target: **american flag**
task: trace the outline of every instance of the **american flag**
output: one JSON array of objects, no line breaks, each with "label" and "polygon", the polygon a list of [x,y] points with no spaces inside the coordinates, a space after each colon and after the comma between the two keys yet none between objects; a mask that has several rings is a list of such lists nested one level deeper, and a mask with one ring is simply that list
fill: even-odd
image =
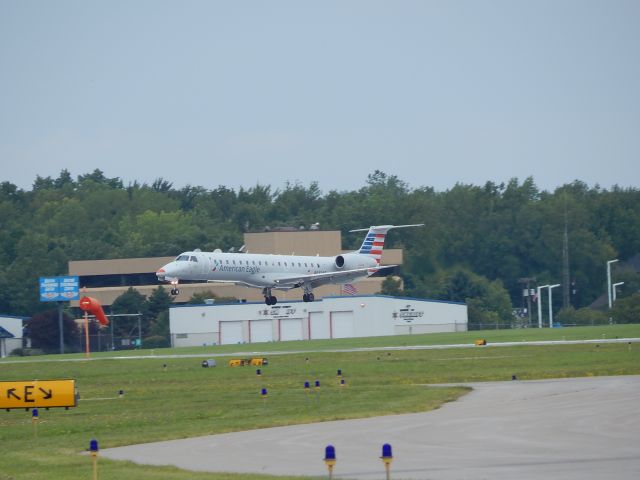
[{"label": "american flag", "polygon": [[358,293],[357,289],[354,285],[350,284],[345,284],[341,286],[342,292],[342,293],[348,295],[354,295]]}]

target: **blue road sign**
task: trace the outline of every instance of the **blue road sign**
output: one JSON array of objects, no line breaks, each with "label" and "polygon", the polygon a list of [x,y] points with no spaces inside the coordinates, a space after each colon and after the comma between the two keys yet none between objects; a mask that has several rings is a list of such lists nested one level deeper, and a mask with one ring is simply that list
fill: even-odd
[{"label": "blue road sign", "polygon": [[62,301],[79,300],[79,276],[65,276],[63,277],[40,277],[40,301]]}]

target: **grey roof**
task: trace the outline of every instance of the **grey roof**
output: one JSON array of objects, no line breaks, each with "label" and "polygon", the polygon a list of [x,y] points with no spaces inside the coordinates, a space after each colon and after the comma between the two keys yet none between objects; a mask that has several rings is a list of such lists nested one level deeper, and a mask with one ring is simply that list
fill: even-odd
[{"label": "grey roof", "polygon": [[0,338],[15,338],[13,334],[12,334],[2,327],[0,325]]}]

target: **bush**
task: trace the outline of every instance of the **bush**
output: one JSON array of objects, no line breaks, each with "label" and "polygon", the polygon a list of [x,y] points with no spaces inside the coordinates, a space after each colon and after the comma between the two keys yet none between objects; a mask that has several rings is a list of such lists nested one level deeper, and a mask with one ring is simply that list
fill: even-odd
[{"label": "bush", "polygon": [[25,348],[17,348],[13,350],[12,350],[9,355],[12,356],[24,356],[43,355],[44,353],[45,352],[41,349]]},{"label": "bush", "polygon": [[561,324],[566,326],[577,325],[600,325],[609,323],[609,317],[605,312],[587,307],[576,310],[571,307],[561,310],[556,317],[556,321]]},{"label": "bush", "polygon": [[158,335],[154,335],[156,336],[151,336],[144,338],[143,343],[143,348],[165,348],[170,347],[170,342],[166,337]]}]

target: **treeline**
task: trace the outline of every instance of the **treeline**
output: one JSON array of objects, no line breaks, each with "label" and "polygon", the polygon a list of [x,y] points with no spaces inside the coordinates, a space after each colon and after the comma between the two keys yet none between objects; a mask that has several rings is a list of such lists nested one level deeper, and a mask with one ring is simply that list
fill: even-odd
[{"label": "treeline", "polygon": [[[37,177],[31,190],[23,190],[6,181],[0,185],[0,313],[28,316],[51,307],[39,302],[38,277],[65,274],[68,260],[103,259],[171,255],[198,247],[204,250],[238,248],[243,242],[243,233],[282,226],[308,227],[318,222],[321,229],[341,229],[346,248],[358,248],[362,234],[347,234],[348,230],[378,224],[426,224],[423,228],[392,231],[389,247],[405,248],[405,265],[396,273],[404,279],[404,295],[468,302],[471,322],[488,326],[513,324],[512,308],[523,307],[521,278],[535,278],[531,286],[562,282],[563,236],[567,228],[571,288],[570,303],[576,310],[589,305],[606,291],[605,261],[612,259],[629,260],[640,251],[640,189],[628,188],[605,189],[575,181],[550,192],[538,189],[532,178],[500,184],[489,182],[482,186],[458,184],[440,193],[429,187],[410,188],[398,177],[375,170],[360,190],[322,192],[317,185],[287,184],[282,190],[263,185],[235,190],[222,186],[211,190],[196,186],[174,188],[170,181],[160,178],[151,184],[125,183],[119,178],[108,178],[99,170],[74,178],[64,169],[57,178]],[[626,281],[618,296],[625,299],[640,289],[637,273],[617,267],[615,281]],[[562,306],[563,296],[560,288],[554,292],[556,309]],[[386,293],[400,293],[392,280],[385,282]]]}]

